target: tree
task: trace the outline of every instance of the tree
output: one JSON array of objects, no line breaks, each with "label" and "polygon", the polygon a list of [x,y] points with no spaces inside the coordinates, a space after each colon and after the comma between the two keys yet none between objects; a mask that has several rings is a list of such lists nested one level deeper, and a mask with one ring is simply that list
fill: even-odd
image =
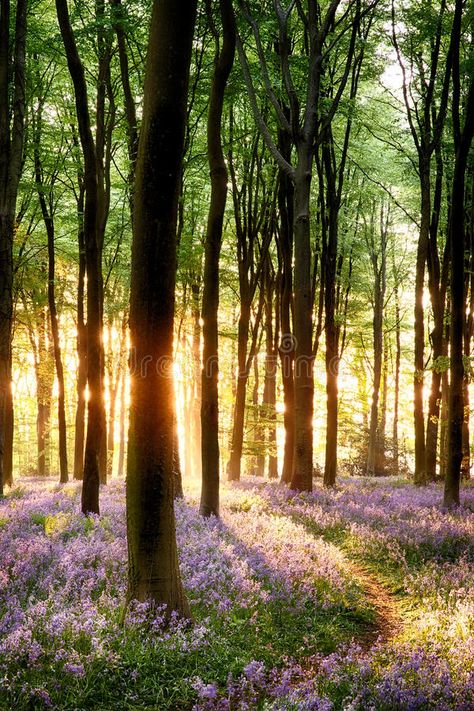
[{"label": "tree", "polygon": [[[301,3],[290,3],[286,9],[278,2],[273,3],[278,30],[278,56],[281,78],[289,113],[288,119],[274,90],[258,24],[247,3],[241,0],[240,5],[252,31],[266,94],[279,128],[288,134],[294,154],[294,164],[285,158],[274,142],[271,131],[258,106],[255,85],[251,74],[248,57],[239,34],[237,40],[239,57],[255,120],[272,156],[293,184],[293,216],[294,258],[293,285],[294,305],[293,332],[295,349],[294,386],[294,408],[295,416],[293,469],[291,487],[298,490],[311,490],[313,470],[313,405],[314,391],[312,326],[313,288],[311,257],[310,201],[315,144],[325,140],[350,75],[362,15],[372,12],[374,5],[368,5],[363,11],[359,0],[355,0],[345,9],[340,22],[335,20],[341,2],[335,0],[324,9],[314,0],[310,0],[306,13]],[[327,102],[322,102],[323,77],[330,50],[334,50],[348,32],[350,41],[337,83],[337,89]],[[304,39],[306,64],[300,93],[290,61],[296,26],[300,26]],[[334,296],[332,288],[326,297],[330,299]],[[305,98],[303,103],[299,97],[302,92]],[[333,457],[331,471],[336,467]]]},{"label": "tree", "polygon": [[99,181],[96,148],[92,134],[87,89],[84,68],[79,55],[69,16],[67,0],[56,0],[56,10],[67,59],[68,67],[74,87],[77,121],[84,162],[84,182],[85,200],[83,229],[87,278],[87,379],[89,392],[87,433],[85,447],[82,495],[82,513],[99,513],[99,493],[101,449],[104,441],[105,414],[103,392],[102,307],[103,291],[100,235],[101,231],[100,222],[103,216],[100,210],[103,201],[99,199],[98,187]]},{"label": "tree", "polygon": [[47,236],[48,266],[47,290],[50,319],[51,325],[52,347],[58,385],[58,423],[59,445],[60,482],[65,484],[68,480],[68,469],[66,431],[65,398],[64,372],[60,342],[58,313],[56,304],[55,285],[55,233],[54,210],[54,184],[57,178],[58,166],[54,166],[49,180],[49,190],[46,188],[43,163],[40,153],[44,97],[39,97],[36,115],[32,121],[34,136],[34,163],[36,187],[38,194],[38,198]]},{"label": "tree", "polygon": [[414,163],[420,185],[420,216],[416,266],[414,322],[415,320],[414,385],[415,469],[415,484],[426,484],[428,467],[430,479],[434,477],[436,458],[437,422],[439,411],[439,392],[440,380],[435,366],[433,370],[430,410],[425,441],[424,410],[423,406],[425,330],[423,300],[426,266],[428,262],[430,292],[435,325],[432,338],[434,363],[443,356],[444,289],[441,283],[437,239],[441,198],[442,176],[439,160],[434,192],[432,196],[432,161],[435,154],[439,155],[440,146],[446,115],[451,64],[451,48],[447,54],[444,73],[439,70],[441,55],[444,17],[446,6],[445,1],[441,0],[438,13],[430,6],[428,10],[432,16],[429,23],[425,15],[420,15],[416,7],[407,11],[410,23],[416,31],[416,38],[409,34],[406,50],[410,58],[412,86],[410,83],[397,33],[394,4],[392,2],[392,38],[403,78],[403,94],[407,118],[416,151],[417,159]]},{"label": "tree", "polygon": [[173,353],[173,333],[176,271],[176,234],[186,117],[186,100],[197,0],[186,0],[178,4],[170,0],[154,0],[146,66],[143,116],[139,142],[134,199],[130,317],[131,346],[133,350],[131,374],[131,394],[127,478],[127,527],[129,560],[128,599],[151,600],[157,604],[166,604],[169,612],[175,610],[184,615],[190,614],[179,576],[173,505],[174,400],[171,361]]},{"label": "tree", "polygon": [[449,444],[449,456],[444,489],[444,506],[451,507],[459,505],[460,501],[459,491],[463,453],[462,433],[464,417],[463,386],[464,377],[463,338],[465,328],[466,308],[464,269],[465,265],[465,176],[468,158],[474,135],[474,79],[471,78],[463,116],[461,112],[461,87],[460,64],[461,26],[463,4],[461,0],[457,0],[456,4],[451,37],[452,65],[452,115],[455,156],[454,172],[451,190],[451,207],[449,227],[449,238],[451,258],[451,276],[450,291],[451,295],[450,352],[450,378],[448,432]]},{"label": "tree", "polygon": [[[9,418],[9,391],[11,387],[11,351],[13,308],[13,245],[18,187],[22,168],[25,108],[25,86],[27,7],[27,0],[17,0],[14,37],[10,38],[10,0],[1,0],[0,7],[0,262],[1,266],[0,273],[0,496],[3,492],[3,472],[5,447]],[[14,48],[11,56],[11,42]]]},{"label": "tree", "polygon": [[[220,6],[224,37],[222,47],[219,51],[219,36],[215,27],[213,32],[217,46],[208,115],[207,131],[208,147],[208,158],[211,181],[211,195],[206,232],[202,306],[203,336],[203,350],[201,402],[202,490],[201,494],[200,513],[206,516],[219,514],[219,455],[218,432],[218,344],[217,321],[219,301],[219,259],[222,241],[222,231],[227,191],[227,170],[222,149],[221,126],[225,88],[233,64],[235,49],[235,20],[231,0],[220,0]],[[213,23],[210,3],[208,3],[209,22]]]}]

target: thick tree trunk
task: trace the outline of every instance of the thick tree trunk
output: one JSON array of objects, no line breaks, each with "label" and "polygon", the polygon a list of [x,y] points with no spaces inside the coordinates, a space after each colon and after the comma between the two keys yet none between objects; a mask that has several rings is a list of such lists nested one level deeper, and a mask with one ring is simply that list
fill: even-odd
[{"label": "thick tree trunk", "polygon": [[[12,42],[10,36],[10,0],[0,0],[0,266],[0,461],[0,497],[3,493],[4,473],[4,462],[10,417],[7,413],[8,392],[11,387],[11,352],[13,309],[13,246],[14,224],[18,186],[22,168],[25,106],[25,84],[27,5],[27,0],[18,0],[16,4],[15,35]],[[14,47],[13,68],[10,61],[12,44]]]},{"label": "thick tree trunk", "polygon": [[[227,181],[228,175],[222,148],[221,127],[224,96],[227,82],[234,61],[235,45],[235,19],[231,0],[220,0],[220,7],[224,37],[221,51],[216,53],[207,123],[208,157],[211,181],[211,199],[209,208],[206,237],[204,275],[202,303],[203,337],[203,355],[201,397],[202,489],[201,493],[200,512],[203,516],[219,515],[219,507],[218,376],[218,334],[217,330],[219,298],[219,261],[222,239],[223,222],[227,193]],[[209,5],[208,12],[212,12]]]},{"label": "thick tree trunk", "polygon": [[298,147],[298,165],[295,172],[294,189],[294,326],[295,348],[294,385],[295,411],[295,431],[294,464],[291,485],[291,489],[312,491],[313,459],[313,395],[314,391],[313,374],[312,321],[311,247],[310,240],[310,198],[312,147],[304,143]]},{"label": "thick tree trunk", "polygon": [[185,0],[178,4],[170,0],[155,0],[153,7],[146,67],[143,116],[137,164],[134,204],[130,321],[131,346],[133,351],[131,374],[131,395],[127,477],[128,599],[151,600],[157,604],[166,604],[168,613],[175,611],[187,617],[189,610],[180,579],[173,508],[174,396],[172,369],[176,267],[176,231],[186,119],[186,101],[196,4],[196,0]]}]

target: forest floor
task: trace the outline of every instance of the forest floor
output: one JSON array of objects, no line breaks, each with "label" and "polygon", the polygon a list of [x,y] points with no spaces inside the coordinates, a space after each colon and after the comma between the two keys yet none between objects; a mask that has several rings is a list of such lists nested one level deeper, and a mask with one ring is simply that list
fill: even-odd
[{"label": "forest floor", "polygon": [[367,568],[346,558],[346,568],[362,588],[368,605],[373,608],[375,615],[373,624],[368,626],[367,630],[359,635],[358,642],[363,651],[367,651],[378,641],[385,643],[392,640],[402,633],[404,626],[404,618],[400,603],[385,585]]},{"label": "forest floor", "polygon": [[193,624],[175,618],[167,627],[163,613],[143,604],[131,607],[122,623],[126,583],[126,547],[124,482],[115,480],[101,490],[101,516],[86,519],[79,514],[80,492],[77,483],[59,487],[54,482],[22,479],[0,504],[0,710],[48,709],[114,711],[148,709],[242,710],[249,709],[348,711],[423,709],[470,711],[474,705],[474,487],[465,487],[462,508],[453,512],[442,511],[439,487],[416,488],[399,480],[344,479],[333,492],[324,490],[317,482],[313,494],[296,494],[280,486],[251,479],[222,489],[222,518],[201,519],[197,511],[198,485],[188,485],[185,500],[176,502],[177,530],[182,576],[193,613]]}]

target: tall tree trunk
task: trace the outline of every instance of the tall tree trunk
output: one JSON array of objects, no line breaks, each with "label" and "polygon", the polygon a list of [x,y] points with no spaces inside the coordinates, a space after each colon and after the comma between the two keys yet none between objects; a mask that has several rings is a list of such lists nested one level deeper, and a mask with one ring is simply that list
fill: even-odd
[{"label": "tall tree trunk", "polygon": [[438,234],[443,182],[443,161],[440,145],[436,151],[437,169],[436,174],[436,185],[434,194],[427,263],[429,278],[428,282],[433,315],[434,326],[430,337],[432,348],[432,358],[433,362],[426,428],[425,454],[426,460],[426,475],[427,481],[432,482],[436,480],[436,466],[441,394],[441,384],[443,361],[447,354],[444,336],[444,326],[445,304],[448,273],[449,245],[445,246],[442,269],[440,263],[438,251]]},{"label": "tall tree trunk", "polygon": [[291,483],[291,489],[312,491],[313,462],[313,395],[314,391],[313,374],[312,321],[311,247],[310,240],[310,197],[312,152],[311,147],[304,143],[298,147],[298,164],[295,172],[294,191],[294,306],[295,365],[294,374],[295,430],[294,462]]},{"label": "tall tree trunk", "polygon": [[[374,352],[374,372],[372,401],[369,430],[368,456],[367,467],[367,476],[379,476],[384,474],[384,449],[383,445],[385,429],[384,416],[380,417],[379,406],[381,384],[383,375],[383,387],[386,388],[387,374],[386,360],[384,362],[384,335],[383,330],[385,294],[386,290],[386,262],[387,228],[386,219],[382,206],[380,222],[380,251],[376,249],[374,230],[376,225],[373,214],[366,241],[372,263],[374,280],[373,348]],[[381,406],[386,408],[386,393]],[[387,358],[387,351],[385,347],[385,353]]]},{"label": "tall tree trunk", "polygon": [[121,478],[124,472],[125,450],[126,428],[126,385],[127,381],[126,372],[126,365],[122,368],[120,390],[120,407],[119,430],[119,450],[118,457],[117,476]]},{"label": "tall tree trunk", "polygon": [[[117,362],[115,364],[116,375],[114,379],[114,367],[110,368],[108,375],[109,379],[109,423],[107,429],[107,478],[112,477],[115,446],[115,431],[117,404],[122,377],[122,373],[127,346],[126,342],[127,338],[128,318],[127,312],[122,318],[119,353]],[[113,340],[109,337],[109,343]]]},{"label": "tall tree trunk", "polygon": [[401,330],[400,317],[399,290],[397,275],[395,275],[395,281],[394,293],[395,303],[395,346],[396,350],[395,359],[395,372],[394,395],[394,405],[392,435],[393,445],[393,459],[394,473],[398,474],[399,466],[399,406],[400,384],[401,352]]},{"label": "tall tree trunk", "polygon": [[136,172],[133,227],[130,321],[131,344],[135,366],[131,370],[131,395],[127,477],[128,599],[151,600],[157,604],[167,604],[168,615],[173,610],[187,617],[189,610],[180,579],[176,541],[173,504],[174,400],[172,370],[177,238],[176,231],[185,131],[187,90],[197,0],[185,0],[178,4],[170,0],[154,0],[146,66],[143,115]]},{"label": "tall tree trunk", "polygon": [[326,175],[328,181],[327,198],[328,217],[329,221],[324,283],[325,291],[324,298],[326,351],[325,356],[326,374],[327,411],[326,450],[325,454],[324,485],[330,487],[334,486],[336,481],[337,463],[338,407],[338,380],[339,362],[338,330],[336,324],[336,275],[338,240],[338,209],[336,201],[335,176],[334,172],[330,166],[329,146],[323,146],[323,154],[325,155]]},{"label": "tall tree trunk", "polygon": [[[211,199],[209,209],[206,235],[203,292],[202,300],[203,344],[201,423],[202,461],[202,485],[200,507],[200,513],[204,516],[219,515],[219,508],[218,377],[218,334],[217,330],[219,298],[219,260],[221,248],[223,222],[227,193],[227,183],[228,175],[222,148],[221,128],[224,97],[227,81],[233,65],[235,50],[235,19],[231,0],[220,0],[220,8],[224,37],[221,50],[216,52],[207,123],[208,157],[211,181]],[[211,14],[211,3],[206,7]],[[218,36],[215,43],[218,47]]]},{"label": "tall tree trunk", "polygon": [[[50,475],[51,453],[50,449],[51,417],[51,409],[53,385],[51,354],[49,343],[50,338],[48,317],[45,308],[41,305],[36,319],[37,343],[35,356],[37,400],[37,446],[38,458],[37,471],[39,476],[45,477]],[[30,335],[30,341],[34,346],[35,334],[33,331]],[[33,329],[33,324],[29,323],[28,327]]]},{"label": "tall tree trunk", "polygon": [[275,280],[270,270],[271,263],[270,256],[267,255],[264,274],[265,278],[265,344],[266,348],[265,361],[265,375],[263,399],[263,413],[265,421],[266,441],[268,453],[268,475],[271,480],[278,477],[278,468],[276,442],[276,387],[277,359],[273,323],[273,306],[275,287]]},{"label": "tall tree trunk", "polygon": [[251,306],[248,295],[241,299],[238,326],[237,351],[237,370],[236,389],[233,418],[233,423],[230,458],[227,467],[227,474],[229,481],[239,481],[241,476],[241,467],[244,430],[245,409],[247,384],[249,376],[247,360],[247,356],[250,320],[250,310]]},{"label": "tall tree trunk", "polygon": [[102,259],[104,240],[110,205],[110,167],[112,159],[112,136],[115,120],[115,102],[111,84],[110,65],[112,54],[112,35],[109,30],[105,13],[105,0],[96,0],[95,6],[97,33],[98,75],[95,122],[96,126],[95,150],[97,183],[96,242],[96,253],[93,258],[96,263],[94,270],[96,276],[100,325],[100,378],[102,389],[102,395],[100,404],[101,430],[101,439],[99,457],[99,469],[100,483],[104,485],[107,481],[107,418],[105,404],[105,357],[103,336],[103,317],[104,291],[102,271]]},{"label": "tall tree trunk", "polygon": [[92,134],[84,69],[80,59],[70,22],[67,0],[56,0],[57,16],[66,53],[68,66],[74,88],[78,126],[84,161],[84,181],[85,197],[84,220],[84,237],[87,275],[87,351],[88,415],[84,462],[82,494],[82,513],[99,513],[100,457],[104,434],[104,423],[105,413],[103,393],[102,322],[102,304],[103,292],[101,254],[101,246],[98,231],[98,183],[96,150]]},{"label": "tall tree trunk", "polygon": [[199,300],[200,286],[198,282],[192,283],[192,314],[193,324],[192,347],[193,378],[192,389],[193,398],[192,407],[192,417],[191,422],[192,438],[191,455],[192,465],[191,470],[194,477],[200,479],[202,475],[201,448],[201,422],[200,418],[201,406],[201,330]]},{"label": "tall tree trunk", "polygon": [[[263,476],[264,472],[264,466],[261,466],[261,454],[264,447],[264,428],[262,427],[261,414],[259,403],[259,398],[260,380],[259,375],[258,352],[253,359],[254,379],[252,393],[251,426],[253,436],[252,449],[252,455],[251,460],[253,465],[249,467],[250,472],[255,476]],[[263,454],[263,463],[266,457]]]},{"label": "tall tree trunk", "polygon": [[449,452],[444,493],[444,506],[449,507],[460,505],[460,486],[462,455],[462,430],[464,418],[463,387],[464,375],[463,352],[463,341],[465,314],[464,263],[465,235],[465,212],[464,208],[465,190],[465,174],[469,151],[472,143],[474,131],[474,80],[470,82],[468,99],[466,103],[464,128],[460,130],[460,103],[459,52],[461,32],[462,0],[456,0],[455,16],[453,22],[452,43],[454,47],[453,76],[454,96],[452,109],[456,152],[452,187],[449,232],[451,255],[451,282],[450,286],[451,304],[450,343],[451,347],[448,432]]},{"label": "tall tree trunk", "polygon": [[13,485],[13,449],[14,427],[14,410],[13,393],[11,385],[11,362],[10,365],[10,369],[9,380],[10,386],[7,391],[6,401],[5,428],[4,454],[3,465],[3,482],[11,488]]},{"label": "tall tree trunk", "polygon": [[[445,481],[448,461],[448,425],[449,403],[449,369],[444,368],[442,373],[441,384],[441,415],[440,438],[440,447],[439,462],[440,466],[439,475],[439,479]],[[446,351],[449,352],[450,324],[445,324],[444,329],[444,336]],[[450,303],[450,294],[448,290],[446,297],[446,310],[449,314],[451,310]],[[448,234],[449,232],[449,218],[448,220]]]},{"label": "tall tree trunk", "polygon": [[[25,71],[26,57],[25,53],[27,14],[27,0],[18,0],[16,4],[15,35],[11,42],[10,33],[10,0],[0,0],[0,262],[1,266],[0,273],[0,497],[3,493],[5,448],[8,425],[7,406],[8,392],[11,387],[11,352],[13,309],[13,244],[14,226],[18,186],[22,168],[25,108]],[[12,69],[10,61],[11,44],[14,45],[14,60]],[[14,117],[10,126],[10,116]]]},{"label": "tall tree trunk", "polygon": [[40,154],[42,113],[43,99],[40,98],[36,119],[36,131],[34,152],[35,172],[35,177],[41,211],[47,235],[48,263],[48,301],[55,368],[58,385],[58,425],[59,447],[60,483],[68,483],[67,438],[65,406],[65,393],[64,374],[59,333],[59,324],[55,293],[55,229],[51,195],[48,206],[43,178],[43,168]]},{"label": "tall tree trunk", "polygon": [[463,386],[463,393],[464,415],[462,435],[462,441],[463,455],[461,467],[461,478],[467,481],[470,477],[471,460],[470,451],[470,405],[469,386],[471,379],[471,344],[474,327],[474,226],[472,222],[473,207],[472,198],[473,189],[470,185],[469,195],[470,203],[469,208],[471,215],[471,219],[469,222],[469,227],[466,231],[465,260],[465,275],[466,293],[469,293],[468,310],[467,316],[465,319],[463,339],[464,347],[464,362],[468,365],[465,371]]},{"label": "tall tree trunk", "polygon": [[429,162],[420,159],[421,201],[421,223],[418,241],[416,261],[414,318],[415,328],[414,359],[414,420],[415,442],[415,465],[414,480],[416,485],[422,485],[426,483],[426,468],[423,390],[424,386],[424,358],[425,336],[423,298],[425,275],[425,269],[428,251],[431,203],[430,186],[430,173]]},{"label": "tall tree trunk", "polygon": [[[285,434],[283,463],[281,477],[282,483],[290,484],[293,471],[295,422],[294,403],[294,342],[291,323],[293,268],[293,183],[286,173],[280,168],[279,173],[278,196],[279,223],[278,240],[282,271],[279,296],[280,304],[281,337],[279,347],[281,366],[284,404],[284,426]],[[288,135],[280,129],[279,134],[279,148],[283,157],[289,162],[291,155],[291,142]]]},{"label": "tall tree trunk", "polygon": [[82,184],[79,189],[78,210],[78,218],[79,222],[78,231],[79,265],[77,295],[77,356],[78,360],[77,377],[77,398],[75,422],[74,467],[73,476],[75,480],[83,480],[86,401],[87,371],[87,329],[84,318],[84,300],[86,265],[83,218],[84,206],[84,189]]}]

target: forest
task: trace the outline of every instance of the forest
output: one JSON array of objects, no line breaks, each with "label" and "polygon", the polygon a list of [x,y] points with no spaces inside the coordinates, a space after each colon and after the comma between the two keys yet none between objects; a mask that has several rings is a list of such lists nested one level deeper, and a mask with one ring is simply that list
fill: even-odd
[{"label": "forest", "polygon": [[474,200],[474,4],[459,0],[0,0],[0,711],[248,711],[469,711],[474,709],[474,503],[473,466]]}]

